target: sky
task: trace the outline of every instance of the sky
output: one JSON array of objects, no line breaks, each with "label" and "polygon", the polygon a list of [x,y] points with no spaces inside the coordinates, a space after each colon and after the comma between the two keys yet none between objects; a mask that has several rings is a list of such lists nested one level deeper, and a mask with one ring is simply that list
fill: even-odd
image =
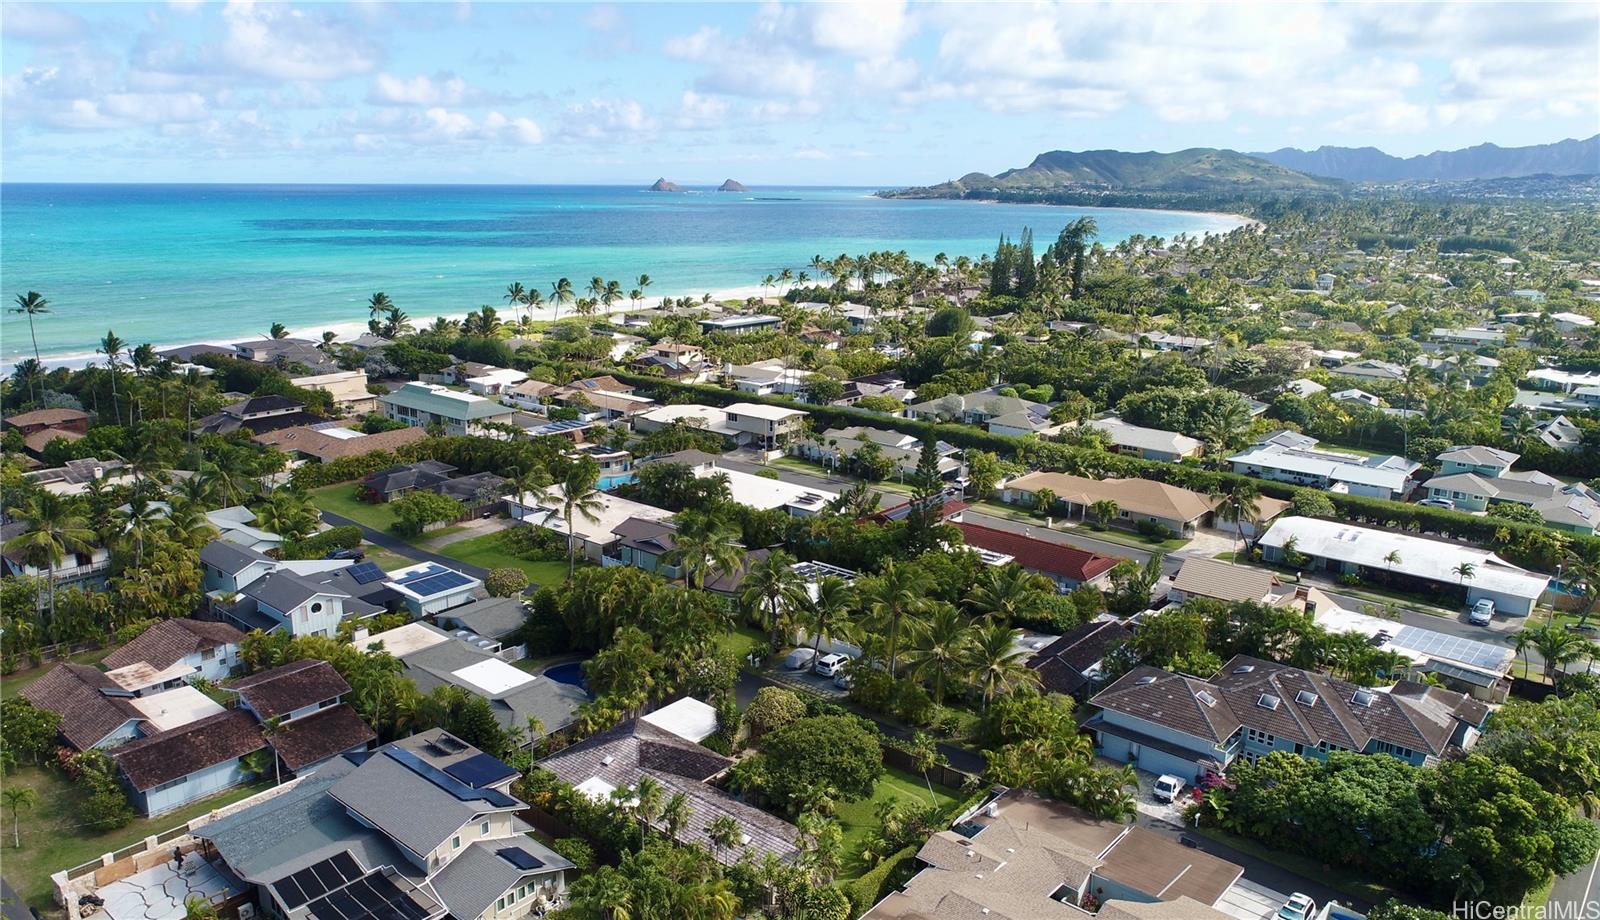
[{"label": "sky", "polygon": [[1254,150],[1370,145],[1401,156],[1492,142],[1511,147],[1590,135],[1600,129],[1600,3],[903,3],[899,2],[643,4],[175,2],[166,3],[0,3],[0,174],[6,181],[646,183],[663,176],[681,183],[907,186],[1020,166],[1049,149],[1175,150],[1197,145]]}]

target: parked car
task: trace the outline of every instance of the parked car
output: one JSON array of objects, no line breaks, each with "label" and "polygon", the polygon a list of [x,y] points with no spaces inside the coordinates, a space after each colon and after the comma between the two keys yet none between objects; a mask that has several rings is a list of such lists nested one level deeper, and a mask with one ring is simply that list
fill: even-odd
[{"label": "parked car", "polygon": [[1154,786],[1153,795],[1157,801],[1173,803],[1185,788],[1185,781],[1181,778],[1170,774],[1160,775]]},{"label": "parked car", "polygon": [[1277,915],[1278,920],[1310,920],[1315,911],[1315,902],[1308,896],[1302,893],[1297,892],[1290,895],[1286,903],[1279,908]]},{"label": "parked car", "polygon": [[1489,626],[1495,613],[1495,605],[1493,600],[1485,598],[1476,602],[1468,613],[1468,620],[1470,624],[1480,626]]},{"label": "parked car", "polygon": [[841,666],[833,678],[833,682],[834,686],[840,689],[847,690],[851,689],[853,682],[849,670],[847,661],[846,666]]},{"label": "parked car", "polygon": [[850,660],[848,656],[836,653],[830,653],[819,658],[813,668],[814,672],[820,676],[827,677],[833,677],[839,673],[844,664]]},{"label": "parked car", "polygon": [[1447,499],[1429,498],[1416,502],[1420,506],[1438,508],[1446,510],[1455,510],[1455,503]]},{"label": "parked car", "polygon": [[347,560],[362,561],[365,557],[365,551],[359,547],[354,547],[350,548],[337,548],[327,553],[324,558],[328,560]]},{"label": "parked car", "polygon": [[810,667],[815,657],[815,651],[810,648],[798,648],[789,653],[784,662],[785,667],[790,670],[804,670]]}]

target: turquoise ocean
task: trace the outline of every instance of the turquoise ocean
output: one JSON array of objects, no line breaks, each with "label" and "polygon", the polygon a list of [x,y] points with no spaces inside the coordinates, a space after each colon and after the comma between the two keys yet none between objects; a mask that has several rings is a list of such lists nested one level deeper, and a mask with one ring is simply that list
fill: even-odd
[{"label": "turquoise ocean", "polygon": [[1243,222],[1234,216],[1177,212],[880,199],[861,188],[758,188],[742,194],[694,188],[682,193],[654,193],[631,187],[572,186],[84,185],[0,184],[0,269],[7,309],[0,323],[0,364],[32,354],[26,320],[9,312],[14,295],[34,289],[49,299],[52,313],[37,322],[38,346],[47,359],[81,364],[109,328],[128,342],[164,345],[261,337],[275,321],[311,338],[330,328],[349,336],[366,319],[365,300],[380,289],[419,323],[493,304],[503,308],[504,287],[515,280],[548,293],[550,283],[565,275],[581,290],[594,275],[620,280],[626,292],[642,272],[653,279],[645,299],[735,291],[754,293],[766,274],[807,270],[811,257],[902,249],[918,259],[991,253],[999,236],[1031,227],[1041,247],[1067,222],[1085,213],[1093,216],[1107,245],[1137,234],[1165,237],[1229,231]]}]

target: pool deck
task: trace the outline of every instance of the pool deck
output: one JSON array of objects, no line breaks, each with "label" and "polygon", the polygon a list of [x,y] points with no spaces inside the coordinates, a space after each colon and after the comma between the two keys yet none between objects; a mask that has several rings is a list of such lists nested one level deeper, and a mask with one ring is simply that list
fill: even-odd
[{"label": "pool deck", "polygon": [[104,912],[112,920],[182,920],[186,915],[186,900],[198,896],[212,903],[218,903],[241,891],[240,883],[226,876],[197,852],[191,852],[185,855],[180,869],[169,862],[101,887],[98,893],[105,901]]}]

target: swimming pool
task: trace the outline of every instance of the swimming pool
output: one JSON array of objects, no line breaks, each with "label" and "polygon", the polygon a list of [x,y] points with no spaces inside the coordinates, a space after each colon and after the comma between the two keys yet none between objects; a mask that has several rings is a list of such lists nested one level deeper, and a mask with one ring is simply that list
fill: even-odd
[{"label": "swimming pool", "polygon": [[570,662],[551,666],[544,670],[543,674],[552,680],[564,683],[587,690],[582,671],[582,662]]}]

